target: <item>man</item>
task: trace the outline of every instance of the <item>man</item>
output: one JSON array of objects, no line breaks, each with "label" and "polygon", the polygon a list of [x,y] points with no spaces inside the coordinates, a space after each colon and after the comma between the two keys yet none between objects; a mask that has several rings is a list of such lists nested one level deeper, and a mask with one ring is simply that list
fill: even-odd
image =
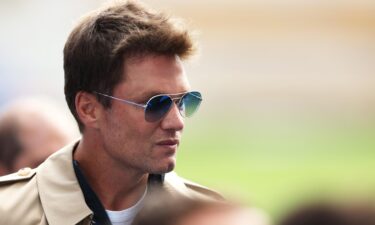
[{"label": "man", "polygon": [[66,116],[57,105],[53,104],[48,98],[21,98],[5,106],[0,113],[0,176],[14,172],[25,167],[36,167],[55,151],[75,139],[78,135],[72,121],[66,118]]},{"label": "man", "polygon": [[2,202],[0,208],[0,225],[37,224],[65,225],[74,224],[130,224],[134,217],[141,209],[147,195],[155,189],[161,189],[173,196],[179,195],[193,197],[217,196],[217,194],[205,188],[184,180],[173,173],[164,174],[173,170],[176,162],[176,154],[184,124],[184,116],[190,116],[197,110],[202,98],[199,92],[191,91],[181,60],[189,57],[195,48],[188,32],[183,28],[162,14],[150,10],[135,1],[117,3],[91,13],[82,19],[69,36],[64,49],[65,93],[68,105],[78,123],[82,136],[80,141],[64,148],[50,157],[35,170],[25,169],[16,174],[3,178],[0,184],[0,198]]}]

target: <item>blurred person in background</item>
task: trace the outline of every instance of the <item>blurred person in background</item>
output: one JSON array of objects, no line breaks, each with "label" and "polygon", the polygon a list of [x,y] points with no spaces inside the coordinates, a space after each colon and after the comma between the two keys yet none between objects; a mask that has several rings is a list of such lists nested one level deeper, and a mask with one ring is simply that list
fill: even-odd
[{"label": "blurred person in background", "polygon": [[375,225],[375,205],[372,203],[354,203],[336,204],[325,202],[319,202],[321,203],[316,203],[297,208],[287,215],[281,220],[280,225]]},{"label": "blurred person in background", "polygon": [[190,87],[182,62],[194,52],[194,43],[188,30],[174,20],[135,1],[118,1],[86,15],[72,31],[65,45],[64,52],[65,96],[69,107],[77,122],[82,135],[80,140],[65,147],[52,155],[35,170],[29,170],[0,179],[0,197],[2,201],[0,209],[0,225],[55,224],[67,225],[80,224],[114,224],[129,225],[135,216],[143,207],[145,197],[157,187],[174,195],[180,195],[192,198],[220,198],[221,196],[215,192],[186,180],[171,172],[176,165],[176,155],[184,126],[184,117],[192,116],[199,106],[202,100],[201,94]]},{"label": "blurred person in background", "polygon": [[190,199],[181,197],[173,198],[168,197],[162,194],[159,194],[152,197],[152,199],[144,206],[144,210],[136,217],[132,225],[201,225],[270,225],[270,219],[265,213],[257,209],[245,207],[239,204],[227,201],[216,201],[204,199]]},{"label": "blurred person in background", "polygon": [[53,103],[49,98],[27,98],[19,99],[5,106],[0,112],[0,175],[16,172],[22,168],[27,167],[35,168],[46,159],[49,155],[78,137],[78,131],[75,127],[74,123],[67,118],[59,107]]}]

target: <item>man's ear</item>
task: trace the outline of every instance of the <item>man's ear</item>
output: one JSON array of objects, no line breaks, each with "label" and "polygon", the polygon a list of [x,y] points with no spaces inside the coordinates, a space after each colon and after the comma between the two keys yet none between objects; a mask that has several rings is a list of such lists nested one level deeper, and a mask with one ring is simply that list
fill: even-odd
[{"label": "man's ear", "polygon": [[98,122],[104,110],[103,106],[99,103],[94,95],[87,92],[81,91],[76,94],[75,101],[76,111],[80,119],[80,120],[84,125],[86,127],[98,128]]}]

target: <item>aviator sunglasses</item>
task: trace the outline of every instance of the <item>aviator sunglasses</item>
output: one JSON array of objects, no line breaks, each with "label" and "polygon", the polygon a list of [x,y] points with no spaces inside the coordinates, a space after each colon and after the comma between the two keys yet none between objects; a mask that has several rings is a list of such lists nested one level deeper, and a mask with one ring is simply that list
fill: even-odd
[{"label": "aviator sunglasses", "polygon": [[112,96],[94,91],[96,94],[116,100],[120,101],[124,103],[144,108],[146,121],[151,122],[155,122],[163,118],[169,111],[173,103],[175,102],[182,117],[190,117],[196,112],[199,107],[202,100],[201,93],[197,91],[193,91],[189,92],[173,94],[164,94],[156,95],[152,97],[148,100],[146,104],[141,104]]}]

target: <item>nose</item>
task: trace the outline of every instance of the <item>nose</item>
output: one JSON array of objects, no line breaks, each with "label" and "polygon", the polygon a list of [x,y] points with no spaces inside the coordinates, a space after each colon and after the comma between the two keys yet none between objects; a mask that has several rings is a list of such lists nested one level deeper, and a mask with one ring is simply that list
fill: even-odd
[{"label": "nose", "polygon": [[161,128],[165,130],[168,130],[179,131],[183,130],[184,124],[184,120],[180,113],[178,108],[176,104],[173,104],[170,109],[166,116],[162,119],[161,124]]}]

